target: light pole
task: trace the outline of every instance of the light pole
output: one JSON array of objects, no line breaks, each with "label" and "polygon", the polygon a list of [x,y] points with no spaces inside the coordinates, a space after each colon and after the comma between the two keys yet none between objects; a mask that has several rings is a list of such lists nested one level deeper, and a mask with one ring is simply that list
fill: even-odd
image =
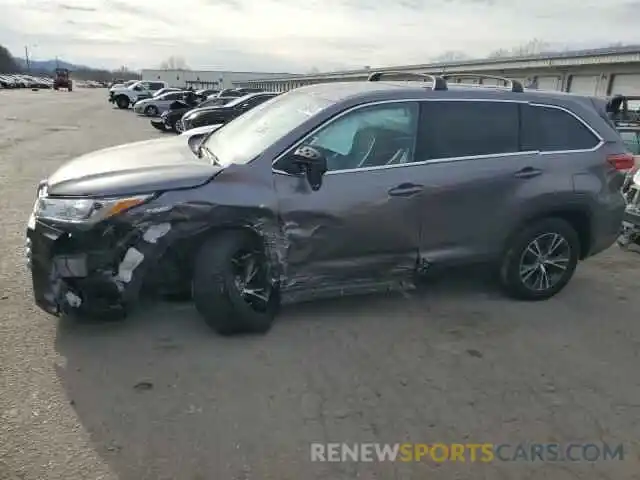
[{"label": "light pole", "polygon": [[25,60],[27,71],[28,72],[30,73],[31,68],[29,52],[29,47],[33,48],[37,47],[37,44],[34,44],[30,45],[25,45]]}]

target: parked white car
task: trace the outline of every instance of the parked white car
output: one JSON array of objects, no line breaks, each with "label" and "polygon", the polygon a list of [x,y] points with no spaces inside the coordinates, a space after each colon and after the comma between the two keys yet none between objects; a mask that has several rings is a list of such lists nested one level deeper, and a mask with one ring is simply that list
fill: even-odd
[{"label": "parked white car", "polygon": [[157,81],[138,81],[127,87],[119,86],[113,86],[109,91],[109,101],[121,109],[126,109],[140,100],[152,97],[155,92],[163,88],[167,88],[168,86],[167,82]]}]

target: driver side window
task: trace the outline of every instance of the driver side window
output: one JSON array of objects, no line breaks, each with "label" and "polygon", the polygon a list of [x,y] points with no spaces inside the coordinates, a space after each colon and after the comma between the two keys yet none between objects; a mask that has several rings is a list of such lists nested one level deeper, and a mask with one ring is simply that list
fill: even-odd
[{"label": "driver side window", "polygon": [[336,171],[385,166],[412,162],[418,112],[418,106],[414,103],[404,102],[392,104],[383,104],[359,108],[329,123],[304,142],[319,149],[326,155],[328,171]]}]

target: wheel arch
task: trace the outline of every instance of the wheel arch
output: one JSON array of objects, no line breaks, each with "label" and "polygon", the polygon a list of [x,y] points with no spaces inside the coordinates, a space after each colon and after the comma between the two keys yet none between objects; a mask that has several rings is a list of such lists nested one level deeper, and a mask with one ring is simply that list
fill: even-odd
[{"label": "wheel arch", "polygon": [[176,236],[168,244],[165,252],[160,259],[161,262],[175,258],[172,254],[177,254],[177,257],[183,264],[180,268],[186,268],[190,271],[193,267],[197,253],[203,244],[212,237],[230,232],[243,232],[251,238],[257,248],[262,250],[269,265],[270,274],[273,285],[279,285],[284,266],[283,262],[284,246],[279,231],[274,233],[272,226],[263,222],[255,225],[243,224],[229,224],[212,226],[195,230],[189,234]]},{"label": "wheel arch", "polygon": [[503,249],[507,246],[512,238],[520,231],[528,225],[547,218],[558,218],[563,220],[573,227],[578,235],[580,243],[580,250],[579,259],[581,260],[587,257],[592,246],[592,228],[593,220],[591,212],[587,206],[579,205],[565,205],[563,206],[551,207],[529,213],[525,215],[520,219],[516,228],[512,230],[504,242]]}]

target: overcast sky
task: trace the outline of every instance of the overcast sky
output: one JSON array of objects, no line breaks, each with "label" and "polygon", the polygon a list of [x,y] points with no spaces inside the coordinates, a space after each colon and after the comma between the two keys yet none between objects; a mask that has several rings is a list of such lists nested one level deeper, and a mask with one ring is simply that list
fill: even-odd
[{"label": "overcast sky", "polygon": [[427,62],[447,50],[463,51],[474,57],[481,57],[495,49],[515,46],[537,37],[553,44],[579,48],[605,45],[617,42],[640,43],[638,24],[640,0],[267,0],[0,0],[0,42],[21,57],[28,43],[34,59],[60,58],[70,62],[99,67],[155,68],[170,55],[183,56],[190,67],[196,69],[218,68],[249,71],[305,72],[314,67],[324,70]]}]

